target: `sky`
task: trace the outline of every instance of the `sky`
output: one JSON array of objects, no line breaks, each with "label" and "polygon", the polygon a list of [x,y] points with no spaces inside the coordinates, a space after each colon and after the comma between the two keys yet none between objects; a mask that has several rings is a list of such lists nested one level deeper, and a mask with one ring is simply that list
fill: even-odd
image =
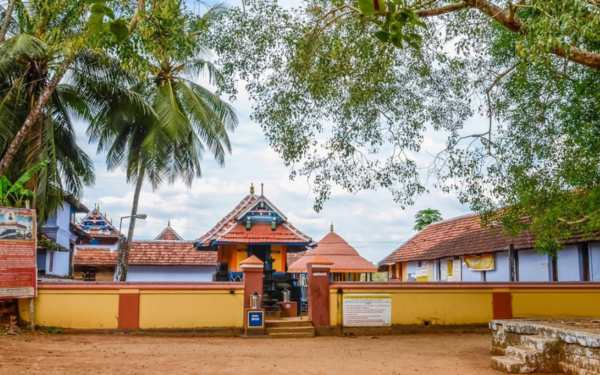
[{"label": "sky", "polygon": [[[311,193],[311,185],[304,179],[289,180],[290,171],[275,152],[268,145],[259,125],[250,120],[251,103],[241,86],[240,93],[232,104],[239,118],[239,128],[231,135],[232,153],[227,157],[225,167],[219,167],[208,155],[203,162],[203,177],[195,180],[190,188],[180,181],[171,185],[165,184],[154,192],[149,184],[143,185],[138,212],[149,215],[146,220],[137,220],[134,239],[154,239],[168,223],[184,238],[191,240],[200,237],[233,208],[249,191],[250,184],[254,183],[258,192],[263,182],[264,193],[287,217],[292,224],[317,241],[328,233],[331,222],[337,232],[366,258],[377,263],[416,233],[413,229],[415,212],[425,208],[437,208],[445,219],[468,213],[468,207],[461,205],[455,195],[444,193],[430,186],[429,192],[417,198],[414,205],[405,209],[394,203],[390,194],[384,190],[351,194],[335,188],[330,199],[319,214],[313,210],[314,197]],[[96,175],[96,184],[85,189],[82,200],[91,209],[98,203],[101,208],[118,227],[120,217],[129,215],[133,194],[133,186],[126,183],[124,170],[107,171],[104,160],[106,155],[96,153],[96,145],[87,143],[84,123],[77,126],[78,141],[94,160]],[[419,157],[423,166],[427,165],[434,154],[444,147],[443,135],[428,133],[425,138],[422,152]],[[483,119],[476,117],[467,126],[477,126]],[[124,229],[128,223],[124,221]]]}]

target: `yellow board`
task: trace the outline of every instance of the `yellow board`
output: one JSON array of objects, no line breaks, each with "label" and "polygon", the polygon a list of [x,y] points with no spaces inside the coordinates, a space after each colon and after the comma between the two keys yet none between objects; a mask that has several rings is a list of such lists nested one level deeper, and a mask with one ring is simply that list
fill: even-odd
[{"label": "yellow board", "polygon": [[140,329],[164,329],[177,328],[181,329],[202,328],[216,328],[243,327],[243,291],[237,290],[234,294],[230,294],[228,290],[220,290],[218,291],[142,291],[140,297]]},{"label": "yellow board", "polygon": [[468,268],[475,271],[490,271],[495,269],[494,256],[493,254],[486,254],[482,255],[476,255],[464,256],[464,261]]}]

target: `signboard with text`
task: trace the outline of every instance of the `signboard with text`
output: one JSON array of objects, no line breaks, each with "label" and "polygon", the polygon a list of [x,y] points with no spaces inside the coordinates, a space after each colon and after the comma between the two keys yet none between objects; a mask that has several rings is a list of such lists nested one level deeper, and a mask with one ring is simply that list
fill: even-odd
[{"label": "signboard with text", "polygon": [[391,296],[387,294],[344,294],[343,299],[343,326],[350,327],[378,327],[391,325],[391,317],[392,305]]},{"label": "signboard with text", "polygon": [[36,223],[35,210],[28,209],[0,207],[0,299],[11,298],[30,298],[36,295],[37,278],[36,259]]}]

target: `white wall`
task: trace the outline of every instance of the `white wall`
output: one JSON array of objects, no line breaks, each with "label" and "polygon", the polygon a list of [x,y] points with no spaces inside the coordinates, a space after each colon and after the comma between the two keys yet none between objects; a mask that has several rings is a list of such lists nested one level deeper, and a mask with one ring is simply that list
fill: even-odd
[{"label": "white wall", "polygon": [[[460,259],[447,258],[443,258],[440,260],[441,280],[439,281],[461,281],[461,263]],[[451,261],[453,268],[452,272],[452,276],[448,277],[448,261]]]},{"label": "white wall", "polygon": [[416,281],[416,277],[418,269],[417,262],[407,262],[406,273],[407,282],[408,281]]},{"label": "white wall", "polygon": [[590,275],[590,281],[600,281],[600,243],[589,243],[589,253]]},{"label": "white wall", "polygon": [[576,245],[572,245],[564,248],[557,253],[557,281],[581,281],[581,265],[579,249]]},{"label": "white wall", "polygon": [[497,252],[494,254],[495,268],[493,271],[486,271],[486,281],[491,282],[506,282],[510,281],[510,274],[509,255],[507,250],[502,252]]},{"label": "white wall", "polygon": [[213,266],[129,266],[127,276],[127,282],[143,282],[147,281],[164,282],[191,282],[212,281],[216,268]]},{"label": "white wall", "polygon": [[483,280],[483,272],[481,271],[475,271],[469,268],[464,260],[465,259],[461,257],[461,265],[462,281],[465,282],[482,282]]},{"label": "white wall", "polygon": [[518,250],[518,275],[519,281],[539,281],[541,282],[550,281],[550,264],[548,255],[539,253],[534,250]]},{"label": "white wall", "polygon": [[[68,251],[47,251],[46,260],[46,274],[50,275],[59,276],[68,276],[70,267],[69,266],[69,261],[70,259]],[[52,258],[52,269],[50,266],[51,260]]]}]

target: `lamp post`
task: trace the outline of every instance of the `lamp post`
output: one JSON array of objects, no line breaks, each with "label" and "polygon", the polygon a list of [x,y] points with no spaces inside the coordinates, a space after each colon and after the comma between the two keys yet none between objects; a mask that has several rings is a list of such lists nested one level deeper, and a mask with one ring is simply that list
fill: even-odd
[{"label": "lamp post", "polygon": [[138,214],[131,216],[133,215],[124,216],[120,217],[119,233],[120,232],[121,234],[122,227],[122,223],[123,219],[131,218],[134,217],[137,219],[145,220],[146,219],[148,215],[146,214]]}]

